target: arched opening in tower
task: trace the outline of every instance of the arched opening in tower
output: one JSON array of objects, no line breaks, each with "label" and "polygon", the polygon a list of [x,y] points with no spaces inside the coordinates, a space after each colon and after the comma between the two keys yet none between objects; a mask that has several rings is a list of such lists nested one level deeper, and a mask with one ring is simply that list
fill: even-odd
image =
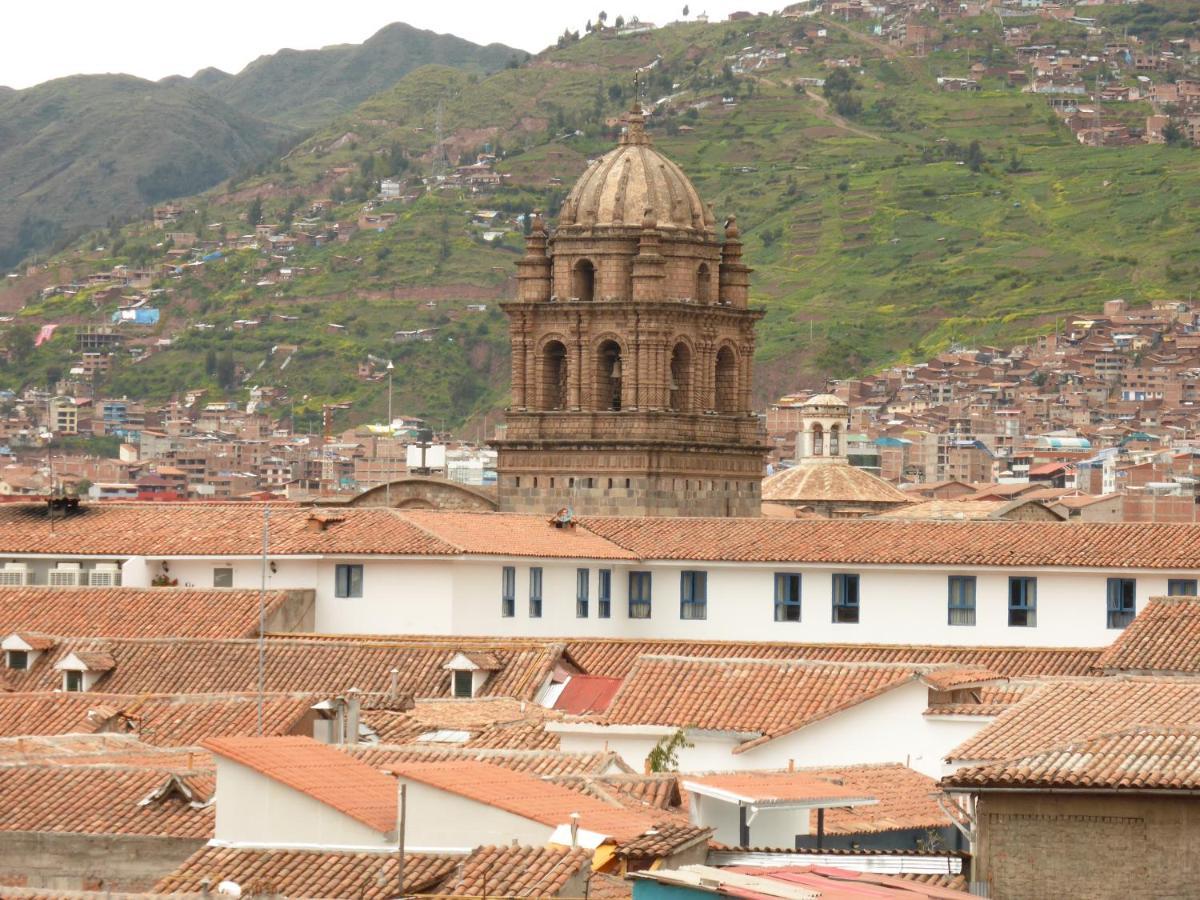
[{"label": "arched opening in tower", "polygon": [[737,383],[737,364],[733,350],[729,347],[724,347],[717,353],[715,375],[715,390],[716,410],[720,413],[732,413],[736,411]]},{"label": "arched opening in tower", "polygon": [[841,451],[840,446],[841,439],[840,428],[837,424],[830,427],[829,440],[829,456],[839,456]]},{"label": "arched opening in tower", "polygon": [[595,269],[593,263],[586,259],[581,259],[575,263],[572,274],[572,296],[576,299],[589,302],[594,299],[595,281]]},{"label": "arched opening in tower", "polygon": [[562,409],[565,404],[567,377],[566,347],[560,341],[552,340],[547,343],[543,349],[542,364],[542,408],[549,410]]},{"label": "arched opening in tower", "polygon": [[824,455],[824,432],[821,424],[813,424],[811,431],[811,455],[816,456],[820,456]]},{"label": "arched opening in tower", "polygon": [[709,266],[705,263],[701,263],[697,271],[696,284],[694,294],[696,302],[706,304],[711,302],[711,292],[710,288],[711,276]]},{"label": "arched opening in tower", "polygon": [[620,345],[616,341],[606,340],[598,347],[596,366],[596,393],[595,397],[598,408],[605,410],[621,410],[621,392],[623,371]]},{"label": "arched opening in tower", "polygon": [[671,409],[677,411],[689,411],[691,407],[692,363],[692,352],[686,343],[678,342],[673,349],[670,364],[669,400]]}]

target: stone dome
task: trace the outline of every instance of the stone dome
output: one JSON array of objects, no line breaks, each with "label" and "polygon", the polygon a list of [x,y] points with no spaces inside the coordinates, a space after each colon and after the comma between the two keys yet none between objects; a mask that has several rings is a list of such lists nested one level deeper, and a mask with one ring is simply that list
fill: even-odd
[{"label": "stone dome", "polygon": [[652,147],[640,110],[631,114],[628,129],[621,137],[619,145],[587,169],[573,187],[562,207],[558,223],[560,227],[649,227],[711,233],[716,229],[713,213],[704,204],[694,186],[679,167]]},{"label": "stone dome", "polygon": [[829,393],[821,393],[813,396],[801,404],[802,407],[835,407],[848,408],[848,403],[839,397]]}]

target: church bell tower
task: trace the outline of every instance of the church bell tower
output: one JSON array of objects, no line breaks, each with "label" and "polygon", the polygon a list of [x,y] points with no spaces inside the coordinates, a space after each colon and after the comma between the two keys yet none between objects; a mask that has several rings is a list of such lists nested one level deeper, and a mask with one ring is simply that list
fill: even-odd
[{"label": "church bell tower", "polygon": [[681,169],[651,146],[640,109],[634,108],[618,147],[590,166],[567,195],[553,233],[536,217],[518,271],[518,298],[501,304],[511,324],[512,396],[498,450],[499,505],[502,511],[551,514],[564,507],[588,515],[759,516],[766,435],[750,403],[755,324],[764,312],[748,308],[750,270],[744,263],[737,225],[731,217],[718,241],[715,217]]}]

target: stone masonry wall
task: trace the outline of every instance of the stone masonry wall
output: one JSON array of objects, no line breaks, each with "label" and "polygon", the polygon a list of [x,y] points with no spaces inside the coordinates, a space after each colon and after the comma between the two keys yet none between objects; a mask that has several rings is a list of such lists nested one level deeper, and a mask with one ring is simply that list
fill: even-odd
[{"label": "stone masonry wall", "polygon": [[161,837],[13,832],[0,833],[0,886],[22,886],[68,890],[150,891],[157,881],[174,870],[186,859],[205,844],[204,840]]},{"label": "stone masonry wall", "polygon": [[991,883],[991,897],[1006,900],[1029,898],[1087,898],[1095,900],[1141,897],[1169,900],[1195,897],[1200,879],[1200,798],[1166,795],[1121,796],[1011,793],[982,795],[977,807],[980,834],[975,859],[975,879]]}]

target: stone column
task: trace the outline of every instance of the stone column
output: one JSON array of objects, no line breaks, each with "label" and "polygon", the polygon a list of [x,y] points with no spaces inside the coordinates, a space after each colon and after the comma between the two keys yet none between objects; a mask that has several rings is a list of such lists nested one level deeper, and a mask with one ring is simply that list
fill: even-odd
[{"label": "stone column", "polygon": [[570,331],[572,340],[569,350],[568,375],[568,391],[567,406],[573,410],[578,410],[582,407],[583,345],[583,338],[581,316],[576,312]]}]

